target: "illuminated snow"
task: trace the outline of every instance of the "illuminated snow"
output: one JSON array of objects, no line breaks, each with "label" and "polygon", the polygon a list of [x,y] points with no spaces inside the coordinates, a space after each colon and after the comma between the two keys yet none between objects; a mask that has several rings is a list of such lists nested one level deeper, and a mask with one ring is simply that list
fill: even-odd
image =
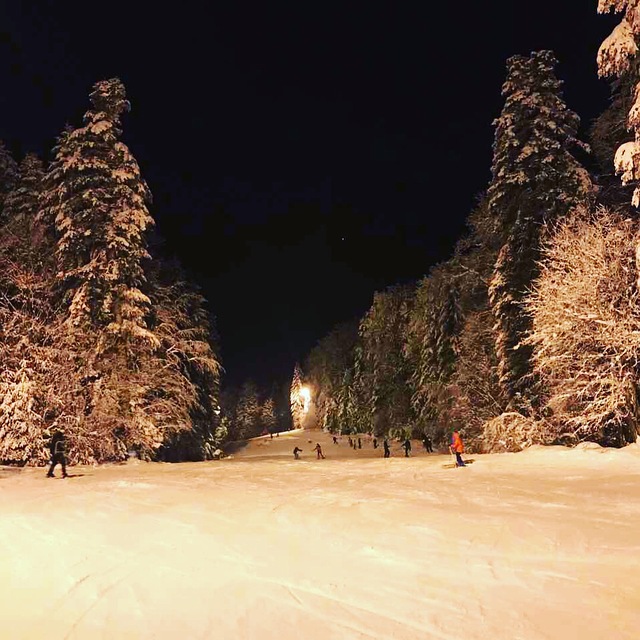
[{"label": "illuminated snow", "polygon": [[[536,448],[517,454],[474,456],[476,463],[466,469],[444,469],[448,455],[400,457],[399,444],[388,461],[365,438],[362,451],[333,443],[328,435],[312,433],[254,440],[245,452],[218,462],[172,465],[143,463],[70,469],[76,478],[47,480],[42,469],[0,470],[1,517],[0,610],[3,638],[79,638],[352,639],[442,639],[637,638],[640,621],[640,578],[638,571],[640,516],[640,449],[636,444],[623,450]],[[317,441],[322,444],[328,459],[317,461],[311,451]],[[294,461],[291,451],[296,444],[303,449],[302,460]]]}]

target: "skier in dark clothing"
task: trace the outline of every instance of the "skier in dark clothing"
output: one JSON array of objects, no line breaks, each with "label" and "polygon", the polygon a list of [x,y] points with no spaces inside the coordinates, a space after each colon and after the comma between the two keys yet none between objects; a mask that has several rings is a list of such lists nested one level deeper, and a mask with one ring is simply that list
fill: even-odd
[{"label": "skier in dark clothing", "polygon": [[361,439],[359,436],[357,443],[358,441],[358,449],[361,449],[362,447]]},{"label": "skier in dark clothing", "polygon": [[423,445],[425,449],[428,453],[433,453],[432,442],[431,438],[427,435],[425,435],[423,439]]},{"label": "skier in dark clothing", "polygon": [[65,446],[65,437],[63,433],[59,431],[56,431],[52,438],[49,446],[51,454],[51,465],[47,474],[47,477],[54,477],[54,469],[57,464],[60,463],[62,468],[62,477],[66,478],[68,474],[66,473]]},{"label": "skier in dark clothing", "polygon": [[319,458],[325,459],[325,457],[322,451],[321,445],[318,443],[317,443],[315,448],[314,449],[317,453],[317,459],[321,459]]},{"label": "skier in dark clothing", "polygon": [[349,438],[349,447],[352,448],[353,444],[352,438],[350,436]]},{"label": "skier in dark clothing", "polygon": [[378,445],[378,442],[376,438],[374,438],[373,441],[373,445],[374,449],[377,449]]},{"label": "skier in dark clothing", "polygon": [[385,438],[383,442],[384,454],[384,458],[386,458],[390,457],[390,450],[389,446],[388,439]]},{"label": "skier in dark clothing", "polygon": [[333,442],[334,444],[338,444],[337,438],[334,434],[333,438]]},{"label": "skier in dark clothing", "polygon": [[299,459],[299,453],[302,452],[302,449],[301,449],[296,446],[293,451],[294,457],[296,460]]},{"label": "skier in dark clothing", "polygon": [[405,457],[409,457],[409,453],[411,450],[411,443],[409,439],[406,439],[402,446],[404,446],[403,447],[405,451]]}]

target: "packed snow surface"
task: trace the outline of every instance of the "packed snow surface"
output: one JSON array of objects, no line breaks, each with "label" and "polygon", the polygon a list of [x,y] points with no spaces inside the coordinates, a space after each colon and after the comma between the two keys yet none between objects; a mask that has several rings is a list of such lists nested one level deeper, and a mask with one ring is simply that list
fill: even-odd
[{"label": "packed snow surface", "polygon": [[[450,456],[423,453],[414,441],[414,457],[405,459],[396,442],[390,460],[363,438],[363,450],[349,449],[345,438],[336,446],[326,434],[308,432],[255,440],[230,458],[212,462],[174,465],[139,463],[70,469],[70,479],[46,479],[44,469],[0,470],[0,637],[15,639],[155,638],[276,639],[555,639],[640,638],[640,446],[613,451],[592,445],[574,449],[536,448],[517,454],[474,456],[476,463],[466,468],[443,468]],[[312,447],[322,442],[327,459],[316,460]],[[296,445],[303,449],[302,460],[295,461],[291,452]]]}]

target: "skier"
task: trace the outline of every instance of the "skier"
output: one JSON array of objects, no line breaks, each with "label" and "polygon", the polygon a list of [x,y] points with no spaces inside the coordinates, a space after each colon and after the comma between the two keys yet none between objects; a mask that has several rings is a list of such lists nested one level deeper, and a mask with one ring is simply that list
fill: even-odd
[{"label": "skier", "polygon": [[361,439],[359,436],[357,441],[358,445],[358,449],[361,449],[362,447]]},{"label": "skier", "polygon": [[56,431],[53,436],[50,443],[51,461],[51,465],[47,474],[47,477],[54,477],[54,469],[57,464],[60,463],[62,468],[62,477],[66,478],[68,474],[66,472],[66,462],[64,453],[65,445],[65,435],[60,431]]},{"label": "skier", "polygon": [[298,460],[299,458],[299,453],[302,452],[302,449],[301,449],[296,446],[293,451],[294,457],[294,459]]},{"label": "skier", "polygon": [[338,444],[337,438],[334,434],[333,438],[333,442],[334,444]]},{"label": "skier", "polygon": [[317,459],[321,459],[319,458],[325,459],[325,457],[322,451],[321,445],[318,443],[317,443],[315,448],[314,449],[317,453]]},{"label": "skier", "polygon": [[459,432],[455,429],[452,433],[451,439],[450,450],[453,455],[455,452],[456,460],[456,467],[462,467],[466,466],[461,456],[464,451],[464,445]]},{"label": "skier", "polygon": [[353,444],[352,438],[350,436],[349,438],[349,447],[352,448]]},{"label": "skier", "polygon": [[432,442],[430,436],[426,435],[425,435],[423,439],[423,445],[427,453],[433,453]]},{"label": "skier", "polygon": [[405,451],[405,457],[409,457],[409,453],[411,450],[411,443],[409,439],[406,439],[402,446],[404,446],[403,447]]},{"label": "skier", "polygon": [[373,440],[373,445],[374,449],[377,449],[378,443],[377,439],[375,437]]},{"label": "skier", "polygon": [[390,457],[390,450],[388,440],[386,437],[383,442],[384,454],[384,458],[386,458]]}]

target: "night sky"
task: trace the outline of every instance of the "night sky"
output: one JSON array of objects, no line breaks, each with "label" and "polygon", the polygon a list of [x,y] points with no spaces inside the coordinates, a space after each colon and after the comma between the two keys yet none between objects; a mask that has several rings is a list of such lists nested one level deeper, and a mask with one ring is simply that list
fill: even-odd
[{"label": "night sky", "polygon": [[0,136],[18,155],[33,150],[46,156],[66,122],[79,126],[93,82],[117,75],[125,82],[133,111],[124,120],[124,141],[130,146],[155,197],[152,212],[169,254],[176,254],[203,291],[217,320],[227,381],[237,383],[250,376],[263,384],[288,377],[294,365],[334,324],[360,316],[368,309],[374,291],[395,283],[416,280],[449,255],[468,214],[490,177],[492,122],[502,107],[500,92],[507,56],[548,47],[558,54],[567,103],[582,116],[585,125],[607,105],[608,86],[596,77],[595,54],[616,19],[596,15],[596,2],[540,1],[378,2],[172,2],[166,9],[152,2],[35,2],[5,2],[0,10]]}]

